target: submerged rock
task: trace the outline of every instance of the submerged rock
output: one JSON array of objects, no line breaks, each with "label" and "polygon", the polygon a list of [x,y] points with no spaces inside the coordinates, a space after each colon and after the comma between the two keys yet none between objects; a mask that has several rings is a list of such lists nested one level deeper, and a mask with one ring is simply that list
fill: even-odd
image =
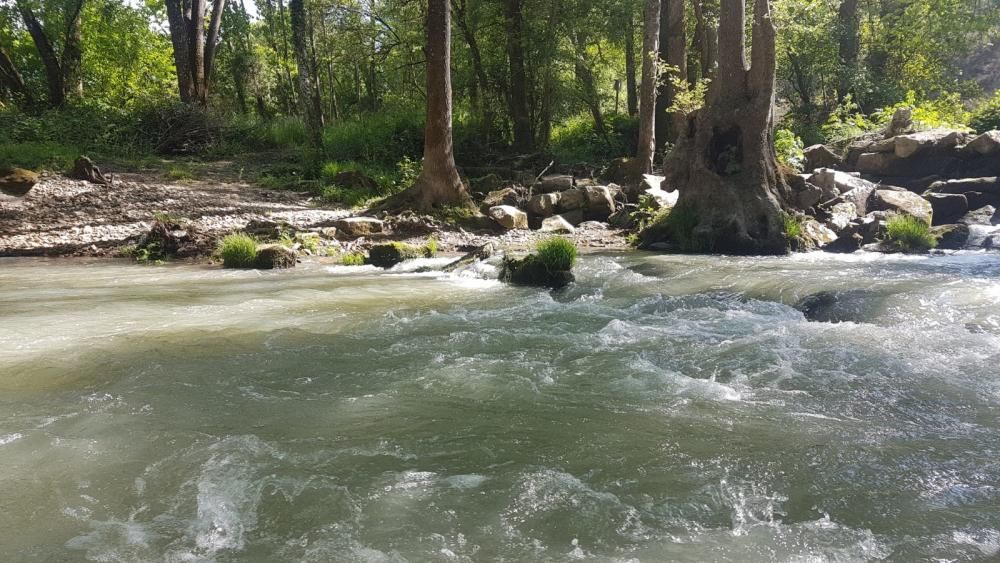
[{"label": "submerged rock", "polygon": [[275,269],[287,269],[295,267],[297,262],[296,253],[292,250],[286,247],[279,245],[268,245],[258,248],[255,264],[255,268],[264,270]]},{"label": "submerged rock", "polygon": [[821,291],[808,296],[799,301],[795,306],[809,321],[818,322],[840,323],[845,322],[868,322],[873,316],[873,311],[882,297],[877,293],[870,290],[859,289],[843,291]]},{"label": "submerged rock", "polygon": [[573,282],[575,278],[571,271],[552,271],[537,255],[533,254],[520,259],[504,258],[501,265],[499,277],[500,280],[511,284],[559,289],[568,285]]},{"label": "submerged rock", "polygon": [[397,242],[392,243],[376,245],[369,249],[369,254],[368,263],[378,267],[388,269],[406,260],[427,257],[429,254],[428,250],[403,243]]}]

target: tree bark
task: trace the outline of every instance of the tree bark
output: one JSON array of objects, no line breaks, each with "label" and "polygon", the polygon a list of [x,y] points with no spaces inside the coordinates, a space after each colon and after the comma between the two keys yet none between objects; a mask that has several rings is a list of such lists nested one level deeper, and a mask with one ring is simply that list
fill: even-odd
[{"label": "tree bark", "polygon": [[535,149],[535,142],[528,104],[522,24],[522,0],[503,0],[503,9],[505,21],[506,41],[506,47],[510,72],[509,84],[510,88],[508,93],[510,114],[513,124],[513,147],[516,151],[529,152]]},{"label": "tree bark", "polygon": [[625,43],[626,86],[627,90],[627,109],[629,117],[637,115],[639,111],[638,94],[638,89],[636,77],[635,44],[635,35],[634,16],[631,12],[628,17],[626,28]]},{"label": "tree bark", "polygon": [[676,91],[669,78],[676,76],[687,78],[687,62],[684,0],[663,0],[661,12],[659,47],[660,60],[676,71],[663,79],[660,84],[656,108],[656,134],[658,146],[664,146],[676,132],[674,122],[678,118],[666,111],[674,103]]},{"label": "tree bark", "polygon": [[208,28],[205,28],[206,0],[165,0],[172,45],[180,99],[185,103],[196,103],[207,105],[216,49],[221,28],[222,16],[226,0],[211,0],[211,14]]},{"label": "tree bark", "polygon": [[443,206],[458,206],[472,208],[472,200],[460,177],[454,160],[452,130],[452,93],[450,61],[451,32],[450,27],[450,0],[429,0],[426,23],[426,117],[423,164],[421,173],[413,186],[386,201],[380,208],[385,210],[409,208],[424,213]]},{"label": "tree bark", "polygon": [[657,59],[659,51],[659,36],[661,4],[661,0],[646,0],[644,14],[644,27],[642,53],[643,58],[642,75],[640,90],[639,123],[639,135],[637,161],[638,173],[647,174],[652,172],[656,148],[656,129],[655,131],[657,88]]},{"label": "tree bark", "polygon": [[850,92],[853,81],[853,75],[857,65],[860,52],[860,21],[858,15],[858,0],[842,0],[838,10],[838,50],[839,60],[842,67],[840,74],[840,82],[838,90],[838,101],[842,102]]},{"label": "tree bark", "polygon": [[67,22],[67,28],[63,48],[61,62],[64,92],[68,96],[82,97],[84,92],[82,76],[82,14],[85,0],[76,0],[68,3],[66,16]]},{"label": "tree bark", "polygon": [[778,173],[773,144],[773,109],[775,82],[775,38],[768,0],[755,0],[751,65],[747,68],[745,53],[745,17],[743,0],[722,0],[720,19],[720,64],[717,78],[710,86],[706,106],[696,113],[672,154],[667,167],[669,187],[680,190],[679,199],[661,234],[679,251],[739,254],[785,254],[790,244],[784,231],[783,209],[788,198],[788,188]]},{"label": "tree bark", "polygon": [[717,35],[715,27],[708,21],[709,15],[706,11],[705,0],[693,0],[693,9],[696,21],[693,43],[698,52],[699,69],[701,78],[711,79],[714,75],[717,58]]},{"label": "tree bark", "polygon": [[176,72],[180,99],[185,103],[191,103],[194,99],[194,91],[193,76],[191,70],[190,35],[187,20],[190,14],[185,13],[181,0],[165,0]]},{"label": "tree bark", "polygon": [[600,102],[600,98],[593,72],[590,67],[586,54],[586,41],[579,32],[573,35],[573,41],[575,53],[574,60],[574,73],[576,78],[580,83],[584,100],[594,120],[594,129],[596,133],[607,141],[607,130]]},{"label": "tree bark", "polygon": [[16,102],[19,102],[26,106],[32,105],[33,101],[30,90],[27,88],[22,75],[5,49],[0,45],[0,84],[9,92]]},{"label": "tree bark", "polygon": [[323,117],[319,99],[315,92],[314,77],[312,73],[307,45],[306,17],[304,4],[304,0],[290,0],[289,5],[292,33],[292,41],[297,63],[299,94],[307,127],[310,134],[310,142],[313,149],[322,150],[323,146],[322,134],[323,126]]},{"label": "tree bark", "polygon": [[37,18],[31,8],[22,2],[17,2],[17,8],[41,58],[45,71],[48,94],[48,102],[51,107],[58,107],[64,105],[65,99],[65,86],[62,69],[57,55],[41,23]]}]

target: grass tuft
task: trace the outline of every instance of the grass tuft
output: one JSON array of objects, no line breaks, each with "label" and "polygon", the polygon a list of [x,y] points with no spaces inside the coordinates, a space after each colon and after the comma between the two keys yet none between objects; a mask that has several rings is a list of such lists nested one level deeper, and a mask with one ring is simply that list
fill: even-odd
[{"label": "grass tuft", "polygon": [[887,221],[885,242],[903,252],[910,253],[925,252],[937,246],[937,238],[930,233],[930,229],[926,222],[909,215],[898,214],[889,217]]},{"label": "grass tuft", "polygon": [[243,233],[233,233],[225,237],[220,241],[218,251],[222,258],[224,268],[253,268],[257,257],[258,248],[256,240],[252,237]]},{"label": "grass tuft", "polygon": [[560,237],[553,237],[539,242],[536,247],[536,251],[538,258],[545,266],[551,272],[570,271],[575,264],[578,252],[576,247],[570,240]]}]

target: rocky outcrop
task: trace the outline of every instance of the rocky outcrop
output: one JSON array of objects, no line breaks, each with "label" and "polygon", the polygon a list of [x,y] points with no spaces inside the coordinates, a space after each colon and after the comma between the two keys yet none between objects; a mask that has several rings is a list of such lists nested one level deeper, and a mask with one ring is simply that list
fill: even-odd
[{"label": "rocky outcrop", "polygon": [[968,198],[963,194],[953,194],[931,193],[924,196],[930,204],[933,211],[933,226],[953,224],[958,221],[968,210]]},{"label": "rocky outcrop", "polygon": [[0,174],[0,193],[10,196],[19,197],[24,197],[39,181],[39,175],[32,171],[20,168],[14,168],[8,172]]},{"label": "rocky outcrop", "polygon": [[885,211],[906,214],[921,220],[929,226],[932,222],[932,208],[930,203],[922,197],[911,192],[900,190],[879,189],[874,191],[869,199],[868,206],[869,211]]}]

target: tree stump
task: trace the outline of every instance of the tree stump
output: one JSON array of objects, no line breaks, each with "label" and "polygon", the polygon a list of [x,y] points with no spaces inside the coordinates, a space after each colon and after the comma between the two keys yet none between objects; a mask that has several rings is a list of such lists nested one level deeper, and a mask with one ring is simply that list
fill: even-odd
[{"label": "tree stump", "polygon": [[101,171],[91,159],[85,156],[81,156],[76,159],[71,175],[72,178],[87,181],[91,183],[102,185],[111,185],[112,179],[106,178]]}]

